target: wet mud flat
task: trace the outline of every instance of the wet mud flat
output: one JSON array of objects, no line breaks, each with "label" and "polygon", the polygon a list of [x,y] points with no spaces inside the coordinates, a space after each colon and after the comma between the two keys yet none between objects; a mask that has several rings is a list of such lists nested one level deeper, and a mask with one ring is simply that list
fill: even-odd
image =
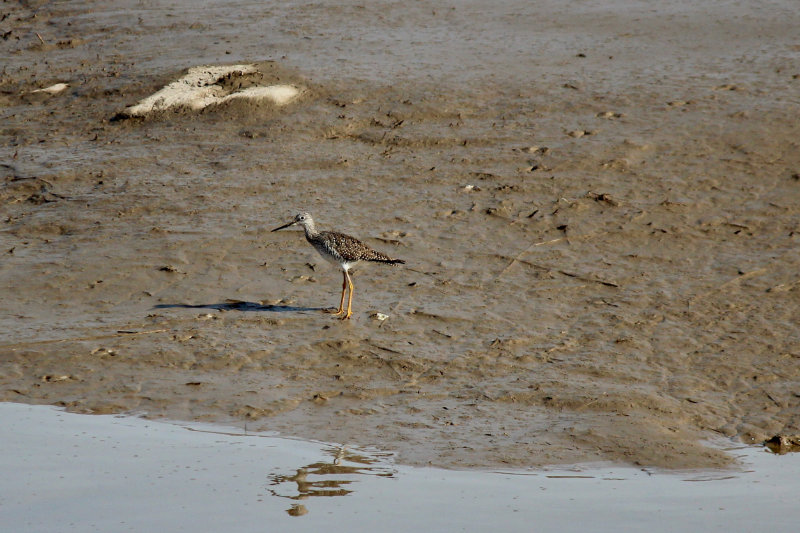
[{"label": "wet mud flat", "polygon": [[[617,2],[571,7],[510,2],[495,10],[470,2],[443,11],[430,3],[327,6],[202,3],[189,10],[181,3],[31,3],[3,7],[2,44],[9,58],[0,76],[0,244],[0,400],[55,404],[82,413],[136,413],[151,417],[211,421],[323,440],[381,446],[398,452],[400,462],[446,466],[540,465],[601,459],[672,468],[725,466],[732,457],[704,443],[717,435],[750,442],[800,433],[800,276],[800,69],[800,45],[788,30],[800,22],[790,2],[766,12],[730,3],[724,12],[667,3],[648,9]],[[305,88],[288,104],[234,99],[196,111],[182,108],[129,119],[118,115],[200,65],[259,64],[268,83]],[[300,232],[268,232],[299,210],[311,211],[320,228],[344,231],[408,263],[402,268],[363,267],[355,272],[354,317],[339,323],[319,310],[338,304],[340,275],[306,244]],[[228,79],[227,91],[245,90],[254,80]]]}]

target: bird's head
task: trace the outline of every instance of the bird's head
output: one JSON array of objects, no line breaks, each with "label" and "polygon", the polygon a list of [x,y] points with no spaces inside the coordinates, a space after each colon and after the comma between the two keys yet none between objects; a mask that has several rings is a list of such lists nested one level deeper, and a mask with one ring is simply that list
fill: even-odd
[{"label": "bird's head", "polygon": [[288,223],[276,228],[272,230],[273,232],[293,226],[298,224],[304,227],[304,229],[313,228],[314,223],[312,218],[310,214],[306,212],[303,212],[296,215],[292,221]]}]

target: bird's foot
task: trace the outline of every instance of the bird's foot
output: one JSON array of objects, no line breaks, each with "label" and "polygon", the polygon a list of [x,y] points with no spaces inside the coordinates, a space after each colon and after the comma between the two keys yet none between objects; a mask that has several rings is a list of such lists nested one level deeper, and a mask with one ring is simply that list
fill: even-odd
[{"label": "bird's foot", "polygon": [[337,310],[331,308],[329,309],[324,309],[324,312],[329,314],[333,314],[335,316],[339,316],[345,313],[345,311],[342,307]]}]

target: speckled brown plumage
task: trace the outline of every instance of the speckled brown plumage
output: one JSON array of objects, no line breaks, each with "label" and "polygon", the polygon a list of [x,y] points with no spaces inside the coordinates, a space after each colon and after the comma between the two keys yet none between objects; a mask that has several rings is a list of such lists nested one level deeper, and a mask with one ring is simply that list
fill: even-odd
[{"label": "speckled brown plumage", "polygon": [[362,242],[349,235],[336,232],[323,231],[312,234],[306,233],[306,238],[323,257],[330,256],[337,263],[354,263],[360,261],[368,261],[392,264],[402,264],[406,261],[391,258],[385,254],[374,250]]}]

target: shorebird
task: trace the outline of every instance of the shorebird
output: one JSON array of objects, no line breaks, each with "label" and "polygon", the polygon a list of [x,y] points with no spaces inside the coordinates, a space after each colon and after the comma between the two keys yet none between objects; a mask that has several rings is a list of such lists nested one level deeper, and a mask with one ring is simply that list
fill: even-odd
[{"label": "shorebird", "polygon": [[[292,221],[272,230],[273,232],[299,224],[303,227],[306,239],[324,259],[340,267],[343,274],[343,280],[342,291],[339,309],[335,312],[335,316],[340,316],[342,320],[349,319],[352,313],[351,308],[353,293],[353,283],[348,270],[360,261],[368,261],[392,264],[404,264],[405,260],[395,259],[375,250],[351,236],[341,233],[329,231],[318,231],[310,214],[304,212],[296,215]],[[345,294],[349,286],[349,296],[346,312],[344,308]]]}]

